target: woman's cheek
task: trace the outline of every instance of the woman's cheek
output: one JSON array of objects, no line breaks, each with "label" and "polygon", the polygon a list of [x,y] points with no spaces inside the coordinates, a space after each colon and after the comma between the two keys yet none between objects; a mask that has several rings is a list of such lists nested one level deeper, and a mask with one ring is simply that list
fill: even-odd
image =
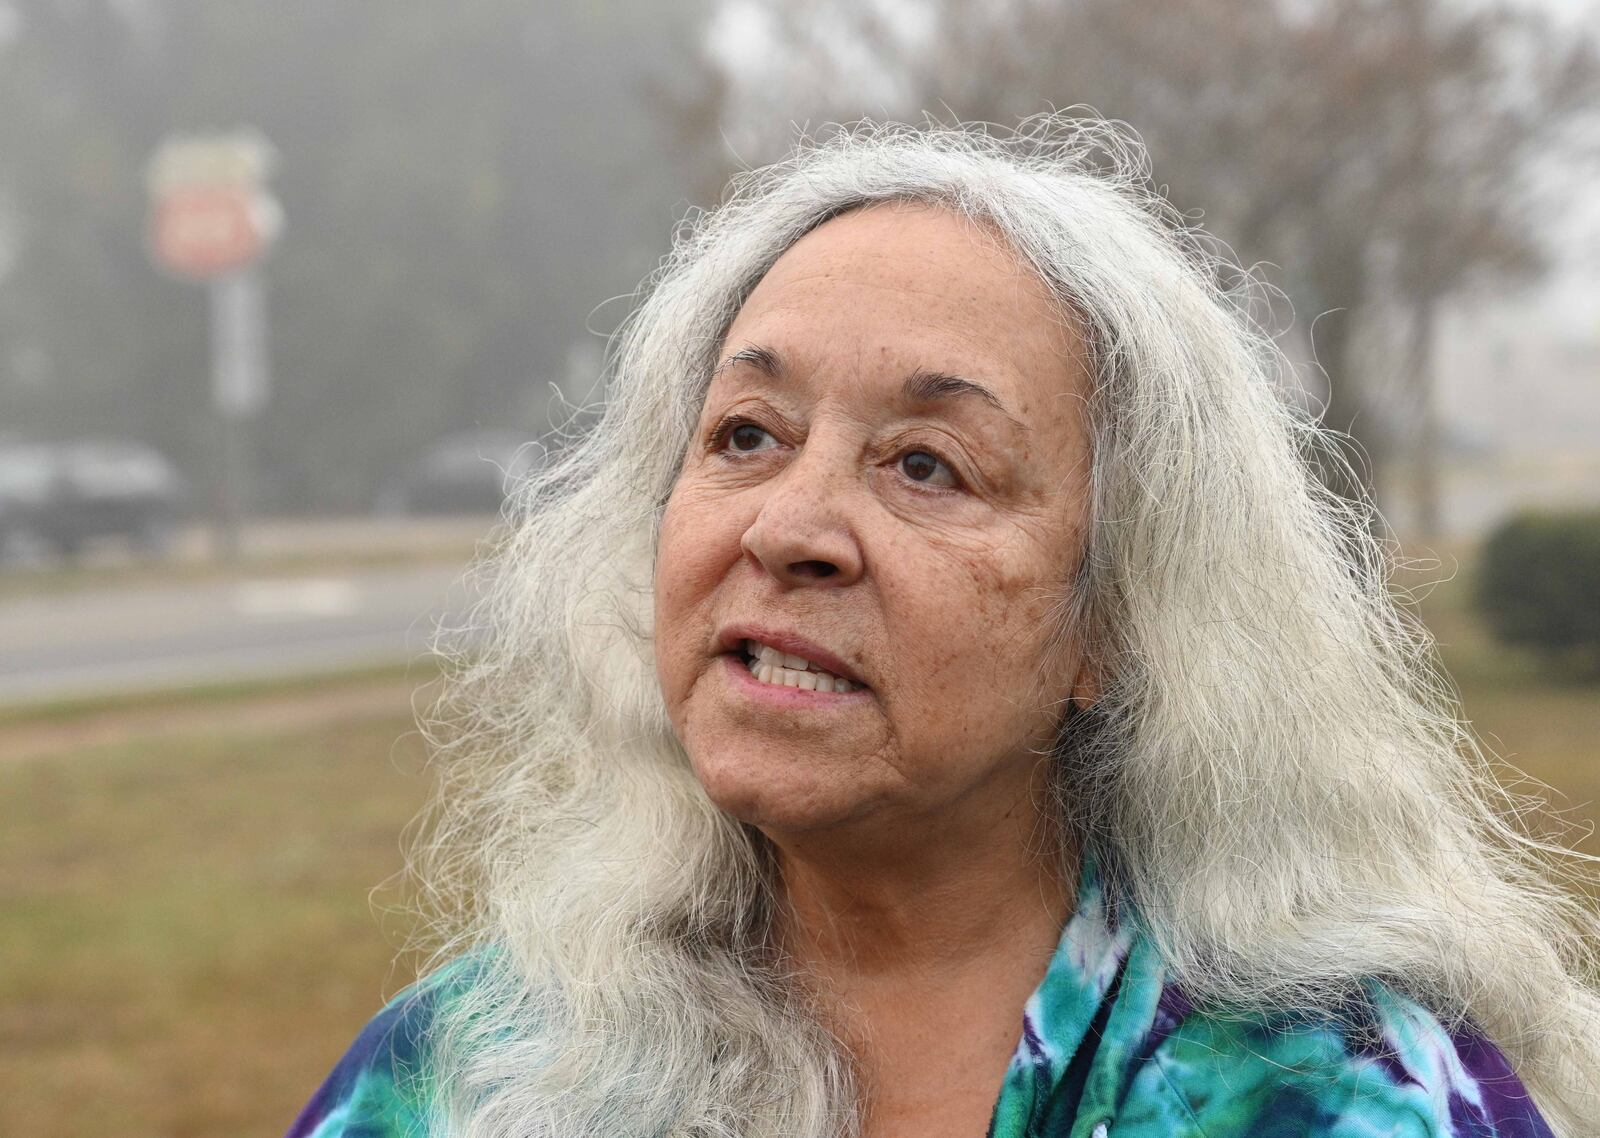
[{"label": "woman's cheek", "polygon": [[669,676],[680,678],[683,671],[705,654],[714,630],[710,628],[715,593],[741,557],[740,531],[730,513],[688,490],[675,492],[663,516],[654,577],[654,600],[657,665],[665,681]]}]

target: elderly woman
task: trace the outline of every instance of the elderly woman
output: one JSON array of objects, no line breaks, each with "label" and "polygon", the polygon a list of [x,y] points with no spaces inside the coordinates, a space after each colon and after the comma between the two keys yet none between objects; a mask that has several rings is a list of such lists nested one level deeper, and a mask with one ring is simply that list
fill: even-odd
[{"label": "elderly woman", "polygon": [[294,1126],[295,1136],[1065,1136],[1085,1138],[1595,1135],[1600,1000],[1584,981],[1592,918],[1550,884],[1538,849],[1509,828],[1410,626],[1387,599],[1380,554],[1353,511],[1321,494],[1304,460],[1319,434],[1279,400],[1274,350],[1218,285],[1225,269],[1144,186],[1142,155],[1105,126],[1049,118],[1003,140],[970,130],[858,129],[742,179],[725,204],[686,232],[619,343],[603,422],[525,488],[516,524],[495,557],[481,640],[456,677],[456,731],[441,739],[442,790],[417,858],[443,947],[430,974],[373,1020]]}]

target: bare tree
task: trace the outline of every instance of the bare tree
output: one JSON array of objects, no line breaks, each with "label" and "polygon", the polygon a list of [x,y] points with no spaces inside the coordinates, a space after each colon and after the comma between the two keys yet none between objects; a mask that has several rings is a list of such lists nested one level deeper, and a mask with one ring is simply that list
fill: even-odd
[{"label": "bare tree", "polygon": [[1370,492],[1377,469],[1399,459],[1395,408],[1380,397],[1380,378],[1356,367],[1357,347],[1379,327],[1402,321],[1412,326],[1406,373],[1414,435],[1423,450],[1422,514],[1427,524],[1436,441],[1428,353],[1436,304],[1476,281],[1530,274],[1542,265],[1537,214],[1550,205],[1540,186],[1560,161],[1594,157],[1593,130],[1584,143],[1584,118],[1600,97],[1600,65],[1593,39],[1564,31],[1535,9],[1423,0],[1186,0],[1155,6],[1112,0],[935,0],[794,6],[763,0],[742,0],[745,26],[761,31],[730,58],[762,60],[742,82],[720,82],[722,128],[729,136],[780,145],[792,122],[846,120],[870,114],[1011,122],[1045,108],[1084,104],[1133,126],[1146,141],[1166,196],[1251,263],[1268,262],[1267,276],[1291,298],[1329,381],[1323,419],[1349,436],[1351,469],[1327,471],[1332,486],[1349,496]]}]

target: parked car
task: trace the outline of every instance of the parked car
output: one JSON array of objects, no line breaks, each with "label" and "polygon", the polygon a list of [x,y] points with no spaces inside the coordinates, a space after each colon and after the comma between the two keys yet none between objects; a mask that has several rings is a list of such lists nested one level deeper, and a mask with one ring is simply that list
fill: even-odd
[{"label": "parked car", "polygon": [[49,498],[54,477],[54,462],[46,445],[7,441],[0,444],[0,562],[24,552],[29,546],[44,540],[37,532],[37,523]]},{"label": "parked car", "polygon": [[417,515],[483,513],[496,513],[515,484],[539,465],[544,449],[525,435],[508,431],[481,430],[454,433],[440,438],[390,479],[381,489],[378,501],[379,512]]},{"label": "parked car", "polygon": [[63,443],[15,442],[0,446],[0,554],[30,544],[42,544],[67,557],[75,557],[87,542],[103,538],[123,538],[145,553],[165,552],[186,507],[189,489],[166,457],[141,442],[112,439],[82,439]]}]

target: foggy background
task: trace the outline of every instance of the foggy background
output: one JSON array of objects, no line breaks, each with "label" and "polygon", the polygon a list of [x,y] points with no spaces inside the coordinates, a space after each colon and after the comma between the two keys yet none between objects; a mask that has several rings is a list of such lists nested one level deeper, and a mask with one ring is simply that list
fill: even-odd
[{"label": "foggy background", "polygon": [[[535,437],[549,429],[552,384],[580,402],[591,394],[604,341],[688,208],[713,204],[729,171],[779,155],[800,126],[864,116],[970,118],[1011,125],[1028,112],[1083,103],[1132,125],[1151,146],[1157,183],[1287,295],[1275,318],[1298,359],[1313,358],[1337,380],[1328,418],[1361,439],[1380,483],[1397,480],[1422,424],[1424,369],[1437,387],[1438,463],[1470,484],[1486,466],[1509,474],[1490,503],[1446,477],[1434,530],[1478,532],[1510,503],[1567,483],[1578,466],[1595,482],[1600,412],[1600,205],[1596,205],[1593,29],[1582,4],[1217,0],[1146,6],[1028,0],[782,6],[747,0],[680,2],[386,4],[380,10],[311,0],[215,5],[158,0],[10,0],[0,16],[0,433],[21,439],[132,438],[156,447],[195,488],[194,512],[204,515],[219,477],[203,288],[156,271],[149,255],[145,163],[169,135],[256,129],[279,154],[266,184],[287,224],[264,261],[271,396],[248,423],[248,508],[257,515],[363,514],[385,506],[385,488],[426,445],[453,431],[490,426]],[[1382,502],[1402,523],[1416,507],[1400,484]],[[1417,358],[1417,322],[1427,322],[1431,358]]]},{"label": "foggy background", "polygon": [[[1155,185],[1277,293],[1258,313],[1299,367],[1295,394],[1347,435],[1357,477],[1335,489],[1374,494],[1399,551],[1435,566],[1404,575],[1486,742],[1555,789],[1532,788],[1582,828],[1593,816],[1600,692],[1588,667],[1560,667],[1494,633],[1472,593],[1482,540],[1518,511],[1600,508],[1600,17],[1587,0],[868,0],[593,0],[589,1],[0,0],[0,1099],[27,1134],[278,1134],[359,1026],[407,976],[394,958],[405,920],[375,921],[367,892],[401,868],[396,837],[427,789],[410,707],[427,702],[427,632],[468,600],[456,578],[495,517],[505,485],[540,460],[552,428],[599,398],[606,342],[689,211],[714,205],[731,173],[778,158],[801,132],[860,117],[997,123],[1077,105],[1127,123],[1149,146]],[[205,278],[158,264],[161,147],[220,137],[257,155],[258,256]],[[1600,610],[1600,583],[1582,579],[1574,606]]]}]

